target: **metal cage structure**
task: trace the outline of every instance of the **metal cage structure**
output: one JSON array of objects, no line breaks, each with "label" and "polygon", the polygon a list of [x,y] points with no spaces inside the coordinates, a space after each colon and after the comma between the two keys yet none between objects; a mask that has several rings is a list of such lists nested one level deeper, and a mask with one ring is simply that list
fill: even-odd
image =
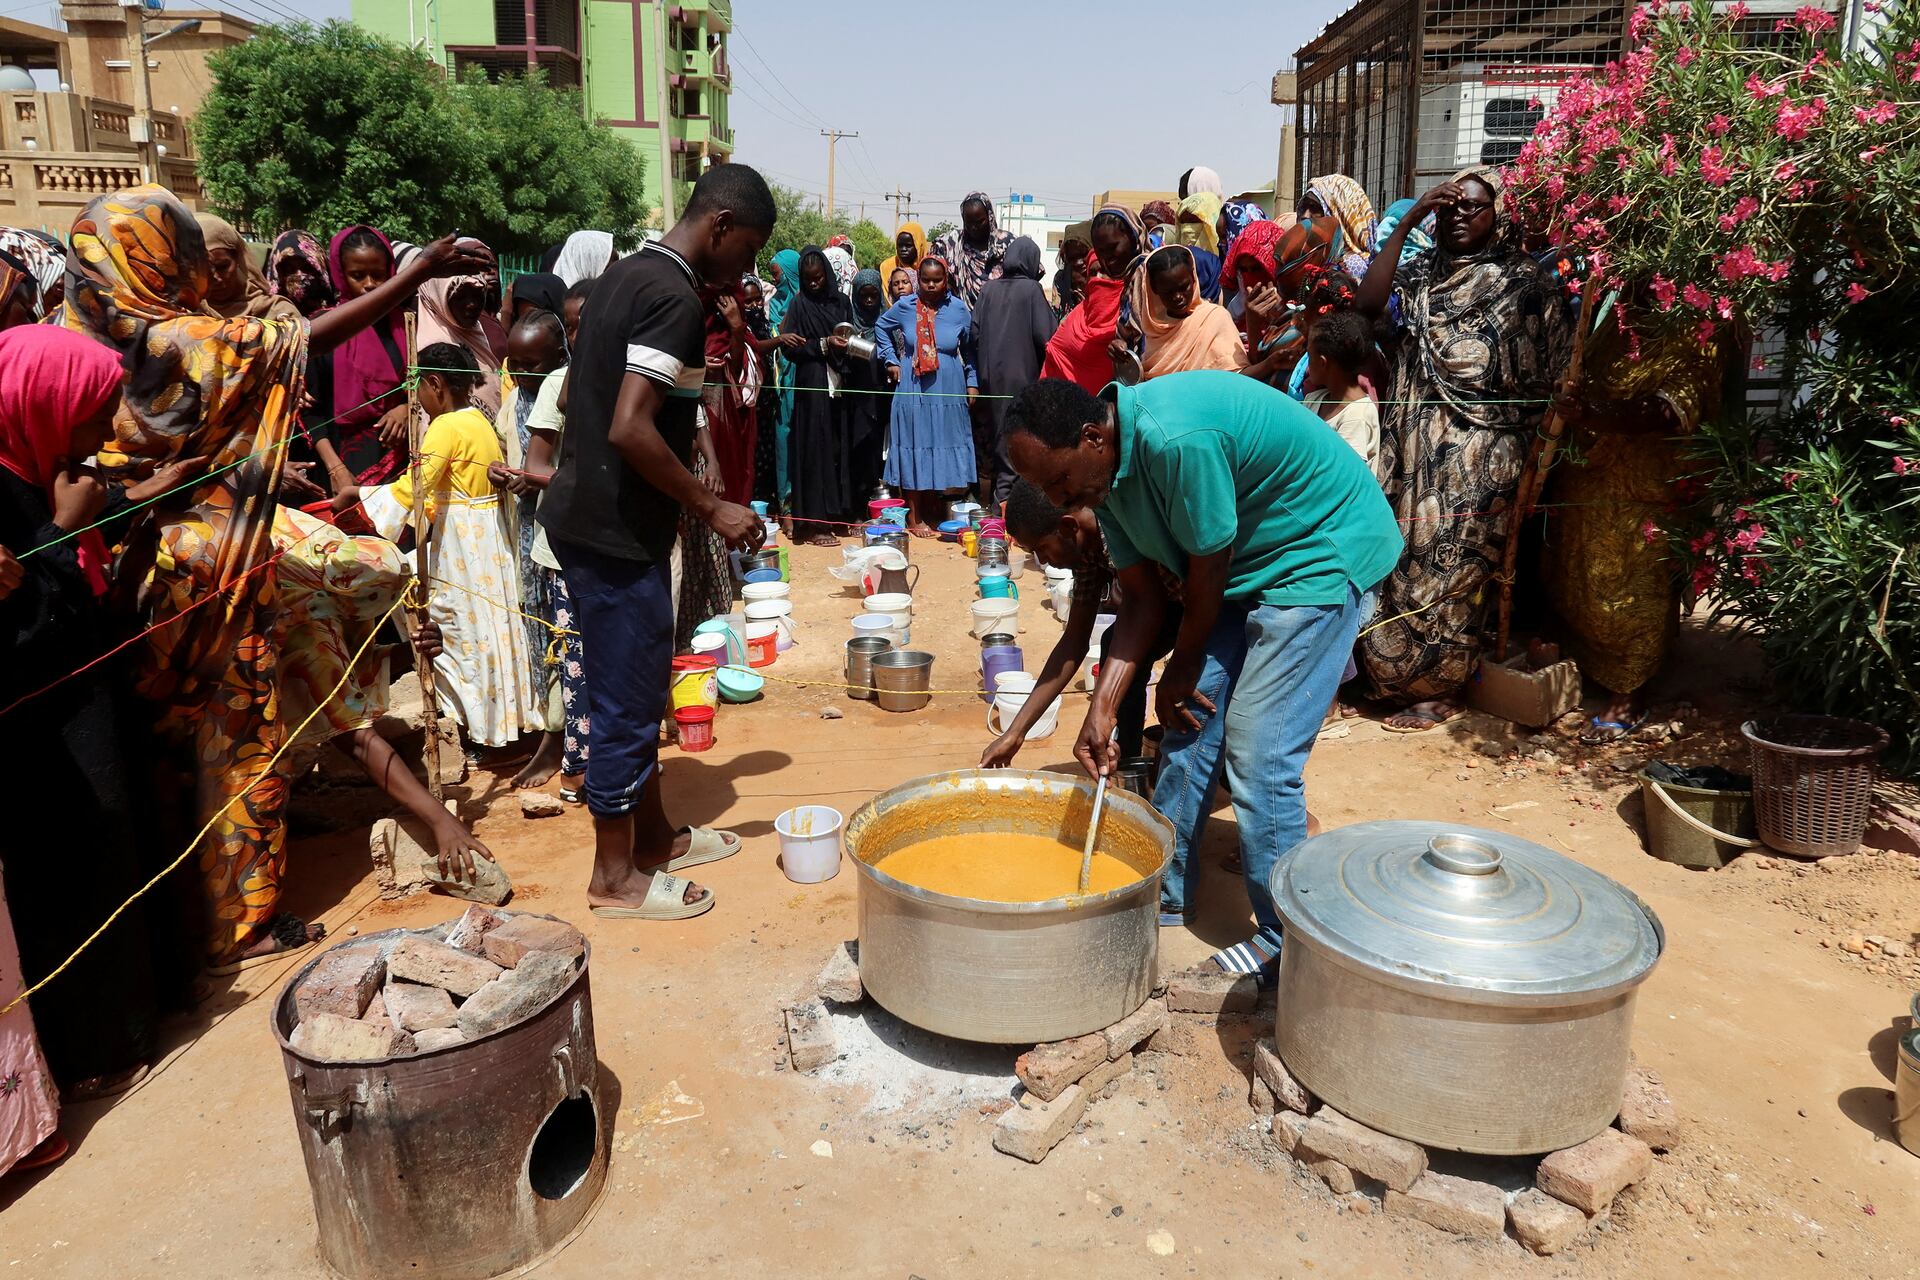
[{"label": "metal cage structure", "polygon": [[1301,191],[1313,175],[1345,172],[1361,183],[1378,207],[1419,192],[1468,166],[1504,164],[1514,159],[1567,76],[1600,67],[1624,51],[1628,0],[1564,0],[1558,3],[1530,3],[1525,0],[1361,0],[1296,52],[1298,139],[1294,174]]}]

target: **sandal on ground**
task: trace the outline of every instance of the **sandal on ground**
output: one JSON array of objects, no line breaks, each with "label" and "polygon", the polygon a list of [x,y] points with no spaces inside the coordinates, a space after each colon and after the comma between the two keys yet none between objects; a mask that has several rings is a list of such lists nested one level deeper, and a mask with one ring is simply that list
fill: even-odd
[{"label": "sandal on ground", "polygon": [[[1408,709],[1395,713],[1381,722],[1381,727],[1389,733],[1406,734],[1425,732],[1451,722],[1465,713],[1461,708],[1456,708],[1442,717],[1429,712]],[[1419,723],[1394,723],[1411,719]]]},{"label": "sandal on ground", "polygon": [[44,1168],[63,1160],[71,1151],[71,1143],[64,1135],[56,1131],[11,1165],[8,1172],[28,1171]]},{"label": "sandal on ground", "polygon": [[585,804],[584,787],[572,788],[561,786],[558,790],[559,799],[566,803],[576,805]]},{"label": "sandal on ground", "polygon": [[743,847],[741,838],[733,831],[696,827],[681,828],[690,835],[688,852],[667,861],[663,870],[670,872],[717,861],[733,856]]},{"label": "sandal on ground", "polygon": [[608,919],[673,921],[687,919],[703,914],[714,906],[716,899],[710,888],[698,901],[688,903],[683,900],[689,881],[660,871],[656,873],[641,906],[637,907],[592,905],[590,909],[593,915]]},{"label": "sandal on ground", "polygon": [[1625,740],[1646,723],[1646,718],[1641,716],[1628,721],[1594,717],[1589,720],[1587,727],[1579,736],[1580,743],[1589,746],[1611,745]]},{"label": "sandal on ground", "polygon": [[141,1063],[122,1071],[89,1078],[77,1082],[71,1087],[62,1091],[62,1103],[69,1105],[101,1100],[118,1096],[131,1090],[144,1081],[151,1072],[151,1064]]},{"label": "sandal on ground", "polygon": [[325,939],[325,927],[321,924],[319,936],[308,937],[309,923],[288,913],[280,913],[271,923],[268,931],[281,946],[262,954],[241,958],[227,963],[208,966],[206,972],[212,976],[229,976],[253,967],[286,958]]},{"label": "sandal on ground", "polygon": [[1210,957],[1210,962],[1220,970],[1230,974],[1254,976],[1261,990],[1271,988],[1277,980],[1279,957],[1277,952],[1271,955],[1257,937],[1222,949]]}]

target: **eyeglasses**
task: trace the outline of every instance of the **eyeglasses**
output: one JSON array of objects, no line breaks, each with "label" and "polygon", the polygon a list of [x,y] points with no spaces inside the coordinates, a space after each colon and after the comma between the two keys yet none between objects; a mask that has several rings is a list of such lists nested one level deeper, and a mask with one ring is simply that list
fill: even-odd
[{"label": "eyeglasses", "polygon": [[1471,218],[1494,207],[1491,202],[1477,201],[1458,201],[1450,206],[1453,212],[1462,217]]}]

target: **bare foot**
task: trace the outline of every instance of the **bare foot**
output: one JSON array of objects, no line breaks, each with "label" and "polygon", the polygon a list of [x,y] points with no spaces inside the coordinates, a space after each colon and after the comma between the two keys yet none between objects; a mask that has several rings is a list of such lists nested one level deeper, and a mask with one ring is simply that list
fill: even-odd
[{"label": "bare foot", "polygon": [[839,546],[839,540],[832,534],[828,532],[821,532],[808,537],[805,541],[805,545],[816,547],[835,547]]},{"label": "bare foot", "polygon": [[1459,714],[1459,706],[1443,700],[1433,700],[1413,705],[1387,718],[1383,723],[1386,728],[1399,732],[1424,732],[1445,723]]},{"label": "bare foot", "polygon": [[912,537],[926,539],[937,538],[937,532],[933,527],[923,522],[917,522],[908,523],[907,530]]},{"label": "bare foot", "polygon": [[324,940],[327,928],[321,923],[307,923],[290,914],[281,913],[272,920],[267,928],[247,947],[231,957],[231,961],[244,961],[300,948]]},{"label": "bare foot", "polygon": [[516,788],[539,788],[550,780],[559,769],[563,753],[563,744],[561,734],[548,732],[543,734],[535,753],[531,759],[514,778],[511,785]]}]

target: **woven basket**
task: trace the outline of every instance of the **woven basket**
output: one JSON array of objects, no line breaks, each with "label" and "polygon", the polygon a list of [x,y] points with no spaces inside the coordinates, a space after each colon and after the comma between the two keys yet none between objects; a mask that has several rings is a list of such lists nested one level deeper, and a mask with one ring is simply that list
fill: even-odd
[{"label": "woven basket", "polygon": [[1763,843],[1780,852],[1811,857],[1851,854],[1858,850],[1869,814],[1877,761],[1890,740],[1884,729],[1860,721],[1821,715],[1786,715],[1745,723],[1741,729],[1751,748],[1754,802],[1758,835]]}]

